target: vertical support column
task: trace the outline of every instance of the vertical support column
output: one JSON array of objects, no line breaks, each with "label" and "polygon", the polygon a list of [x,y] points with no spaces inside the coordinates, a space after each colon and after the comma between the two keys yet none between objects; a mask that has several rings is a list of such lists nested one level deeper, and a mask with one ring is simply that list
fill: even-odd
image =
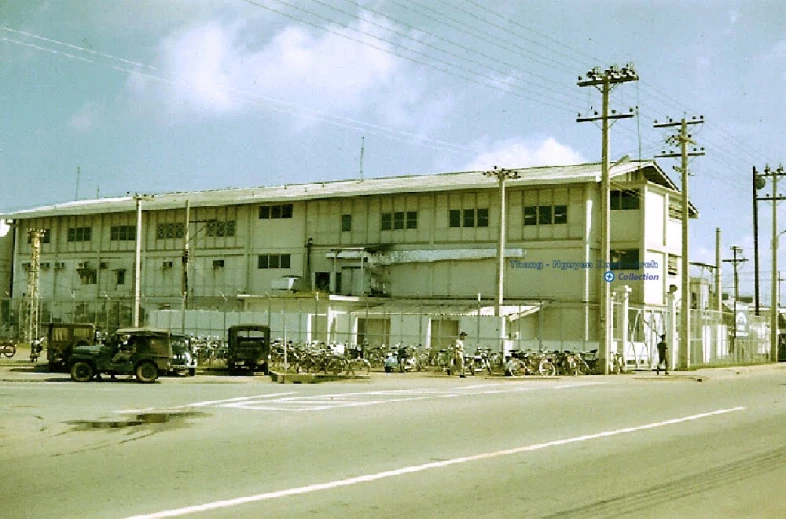
[{"label": "vertical support column", "polygon": [[632,290],[627,284],[622,287],[621,315],[622,341],[622,349],[621,353],[623,361],[623,366],[627,366],[627,345],[629,341],[629,316],[628,318],[629,310],[629,298]]},{"label": "vertical support column", "polygon": [[669,353],[667,359],[667,368],[671,370],[674,365],[676,353],[674,348],[677,326],[676,312],[677,308],[675,295],[671,292],[667,294],[667,301],[668,315],[666,335],[666,341],[669,346]]}]

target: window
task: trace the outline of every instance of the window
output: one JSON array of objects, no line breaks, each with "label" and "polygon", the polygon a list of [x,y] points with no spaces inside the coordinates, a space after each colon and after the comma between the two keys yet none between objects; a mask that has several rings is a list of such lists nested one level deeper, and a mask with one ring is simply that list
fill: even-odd
[{"label": "window", "polygon": [[481,209],[450,210],[449,215],[449,227],[488,227],[488,208],[483,208]]},{"label": "window", "polygon": [[391,213],[382,213],[381,218],[381,230],[393,230],[412,229],[417,228],[417,212],[395,212]]},{"label": "window", "polygon": [[489,223],[489,210],[485,208],[477,210],[477,227],[488,227]]},{"label": "window", "polygon": [[538,206],[538,225],[549,225],[553,223],[552,216],[552,206]]},{"label": "window", "polygon": [[403,212],[395,212],[394,215],[394,229],[397,230],[404,229],[405,217],[405,213]]},{"label": "window", "polygon": [[410,211],[406,213],[406,229],[417,229],[417,221],[418,213],[415,211]]},{"label": "window", "polygon": [[351,229],[352,219],[350,214],[345,214],[341,216],[341,228],[342,232],[347,232],[351,231]]},{"label": "window", "polygon": [[91,227],[77,227],[75,228],[69,228],[67,240],[68,242],[89,241],[91,240]]},{"label": "window", "polygon": [[230,237],[235,235],[235,221],[233,220],[224,221],[214,220],[207,221],[206,233],[208,237]]},{"label": "window", "polygon": [[185,224],[181,221],[176,223],[163,223],[157,224],[156,231],[156,239],[160,239],[183,238],[185,234]]},{"label": "window", "polygon": [[[41,229],[42,232],[40,240],[41,243],[50,243],[50,229]],[[28,232],[27,242],[29,245],[32,241],[32,239],[30,234]]]},{"label": "window", "polygon": [[452,228],[461,228],[461,210],[450,210],[449,215],[449,226]]},{"label": "window", "polygon": [[679,271],[678,270],[678,257],[673,255],[669,255],[667,261],[667,271],[668,275],[678,275]]},{"label": "window", "polygon": [[610,210],[635,210],[639,209],[640,203],[640,195],[638,190],[628,190],[624,191],[610,191]]},{"label": "window", "polygon": [[225,263],[224,259],[216,259],[212,261],[212,268],[215,269],[219,269],[224,267]]},{"label": "window", "polygon": [[277,204],[275,205],[264,205],[259,207],[259,219],[272,219],[293,218],[293,204]]},{"label": "window", "polygon": [[463,227],[475,227],[475,213],[474,209],[464,209],[463,212],[463,220],[462,218]]},{"label": "window", "polygon": [[554,210],[553,221],[554,224],[567,224],[567,205],[557,205],[559,206],[554,206]]},{"label": "window", "polygon": [[125,269],[117,269],[116,272],[116,284],[119,285],[124,285],[125,283],[126,271]]},{"label": "window", "polygon": [[680,202],[676,200],[670,200],[669,205],[669,218],[678,220],[682,220],[682,207]]},{"label": "window", "polygon": [[612,262],[610,266],[610,270],[639,270],[640,266],[639,259],[639,249],[628,249],[626,250],[615,250],[612,254]]},{"label": "window", "polygon": [[258,269],[286,269],[290,268],[291,261],[290,258],[290,254],[267,254],[258,256]]},{"label": "window", "polygon": [[527,206],[523,207],[524,213],[523,225],[527,226],[542,225],[563,224],[567,223],[567,205],[557,205],[555,206]]},{"label": "window", "polygon": [[537,225],[537,206],[524,206],[524,226],[532,226]]},{"label": "window", "polygon": [[381,218],[381,230],[383,231],[392,229],[392,213],[382,213]]},{"label": "window", "polygon": [[111,226],[110,239],[112,241],[124,241],[135,240],[136,236],[136,225],[123,225],[119,226]]}]

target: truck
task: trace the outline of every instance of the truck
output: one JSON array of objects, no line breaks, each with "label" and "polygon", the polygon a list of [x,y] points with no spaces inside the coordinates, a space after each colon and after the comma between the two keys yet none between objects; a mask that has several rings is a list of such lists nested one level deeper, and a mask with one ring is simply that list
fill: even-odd
[{"label": "truck", "polygon": [[228,327],[227,368],[231,374],[244,370],[253,374],[256,371],[262,371],[266,376],[269,372],[270,342],[270,331],[269,326],[253,324],[241,324]]},{"label": "truck", "polygon": [[102,344],[84,345],[76,346],[71,356],[70,374],[73,381],[80,382],[87,382],[93,379],[101,380],[101,374],[116,375],[135,375],[137,382],[153,383],[161,373],[166,374],[171,368],[172,354],[172,335],[169,330],[150,328],[120,328]]},{"label": "truck", "polygon": [[88,323],[59,322],[47,324],[46,344],[46,348],[49,371],[65,371],[70,367],[72,354],[75,347],[93,345],[96,341],[96,325]]}]

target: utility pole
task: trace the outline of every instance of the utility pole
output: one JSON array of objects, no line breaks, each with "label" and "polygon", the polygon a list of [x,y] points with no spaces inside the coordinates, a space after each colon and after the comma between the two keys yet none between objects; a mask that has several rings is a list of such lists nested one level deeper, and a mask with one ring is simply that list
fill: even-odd
[{"label": "utility pole", "polygon": [[27,287],[26,310],[25,314],[26,320],[24,331],[24,342],[29,343],[33,349],[33,341],[39,338],[40,312],[40,295],[39,291],[40,269],[40,257],[41,241],[44,231],[36,229],[31,229],[28,232],[30,238],[31,252],[29,269],[27,273]]},{"label": "utility pole", "polygon": [[[595,113],[590,116],[577,116],[577,122],[588,122],[600,120],[602,124],[602,164],[601,207],[601,255],[604,267],[608,268],[610,264],[610,181],[609,148],[610,121],[615,119],[630,118],[634,116],[632,108],[630,113],[619,114],[609,108],[609,98],[611,90],[618,84],[631,81],[637,81],[638,77],[631,63],[620,69],[614,65],[602,72],[598,66],[588,72],[585,80],[580,75],[577,83],[579,87],[595,86],[602,93],[602,114]],[[612,338],[611,319],[611,305],[610,282],[606,281],[605,271],[604,278],[599,278],[600,288],[600,322],[599,355],[604,375],[609,373],[608,359],[610,354]]]},{"label": "utility pole", "polygon": [[753,211],[753,224],[754,246],[754,295],[755,315],[760,316],[760,296],[759,287],[760,283],[759,276],[759,259],[758,230],[758,201],[760,200],[756,193],[756,191],[765,187],[766,181],[763,176],[758,175],[756,167],[752,167],[752,189]]},{"label": "utility pole", "polygon": [[[757,176],[754,169],[753,185],[754,189],[754,206],[759,200],[772,201],[772,234],[771,251],[772,255],[770,321],[771,337],[770,335],[771,361],[778,362],[778,315],[779,311],[777,295],[778,265],[777,253],[779,245],[779,233],[777,227],[777,202],[786,198],[778,193],[777,188],[779,177],[786,175],[782,165],[775,170],[771,170],[767,164],[763,174]],[[766,184],[765,177],[772,177],[772,196],[755,197],[755,190],[763,188]],[[759,223],[756,218],[755,227]],[[757,291],[758,289],[758,275],[757,277]]]},{"label": "utility pole", "polygon": [[690,120],[683,118],[679,121],[670,120],[665,123],[659,123],[655,121],[654,128],[665,128],[679,126],[679,133],[668,138],[667,143],[671,145],[679,145],[680,153],[662,153],[656,157],[681,157],[681,168],[673,168],[680,172],[682,180],[682,245],[681,249],[682,259],[681,275],[682,295],[681,327],[680,336],[680,345],[678,353],[678,369],[686,369],[690,367],[690,312],[691,308],[689,278],[689,235],[688,231],[689,213],[688,180],[689,175],[688,164],[689,157],[705,155],[704,148],[688,151],[688,146],[696,143],[688,132],[688,126],[704,123],[704,116],[694,117]]},{"label": "utility pole", "polygon": [[733,253],[733,259],[724,259],[723,262],[732,263],[734,271],[734,291],[733,320],[732,328],[733,332],[732,341],[731,354],[736,352],[737,324],[736,325],[737,311],[737,302],[739,298],[739,288],[738,265],[748,261],[747,259],[737,257],[738,253],[742,253],[742,248],[736,246],[732,246],[731,249]]},{"label": "utility pole", "polygon": [[133,327],[138,327],[140,323],[141,280],[141,250],[143,234],[142,225],[142,204],[143,200],[149,200],[153,197],[136,194],[133,197],[136,203],[136,225],[135,248],[134,296],[133,319]]},{"label": "utility pole", "polygon": [[188,280],[189,248],[190,236],[189,231],[190,209],[190,204],[187,199],[185,203],[184,242],[184,246],[182,256],[182,267],[181,288],[182,302],[181,325],[181,333],[185,334],[186,318],[186,313],[188,305],[188,297],[189,285]]},{"label": "utility pole", "polygon": [[484,172],[484,176],[496,178],[499,185],[500,211],[499,222],[499,231],[497,255],[497,295],[495,303],[495,315],[498,319],[499,323],[500,352],[504,354],[504,341],[507,337],[506,333],[505,318],[502,314],[501,309],[504,297],[504,273],[505,269],[504,260],[504,252],[506,244],[506,191],[505,186],[506,180],[512,180],[520,178],[516,171],[508,170],[503,168],[499,169],[495,166],[493,170]]}]

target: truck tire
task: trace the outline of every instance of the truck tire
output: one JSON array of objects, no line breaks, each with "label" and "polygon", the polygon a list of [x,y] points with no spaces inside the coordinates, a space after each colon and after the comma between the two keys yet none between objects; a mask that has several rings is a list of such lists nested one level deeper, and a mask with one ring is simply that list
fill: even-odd
[{"label": "truck tire", "polygon": [[95,373],[93,367],[89,363],[82,361],[76,361],[71,368],[71,377],[73,381],[78,382],[86,382],[90,381],[93,377]]},{"label": "truck tire", "polygon": [[158,369],[154,363],[150,362],[143,362],[137,366],[136,371],[136,377],[139,382],[146,383],[151,383],[155,381],[158,377]]},{"label": "truck tire", "polygon": [[195,376],[196,372],[196,368],[189,368],[188,371],[188,376]]}]

